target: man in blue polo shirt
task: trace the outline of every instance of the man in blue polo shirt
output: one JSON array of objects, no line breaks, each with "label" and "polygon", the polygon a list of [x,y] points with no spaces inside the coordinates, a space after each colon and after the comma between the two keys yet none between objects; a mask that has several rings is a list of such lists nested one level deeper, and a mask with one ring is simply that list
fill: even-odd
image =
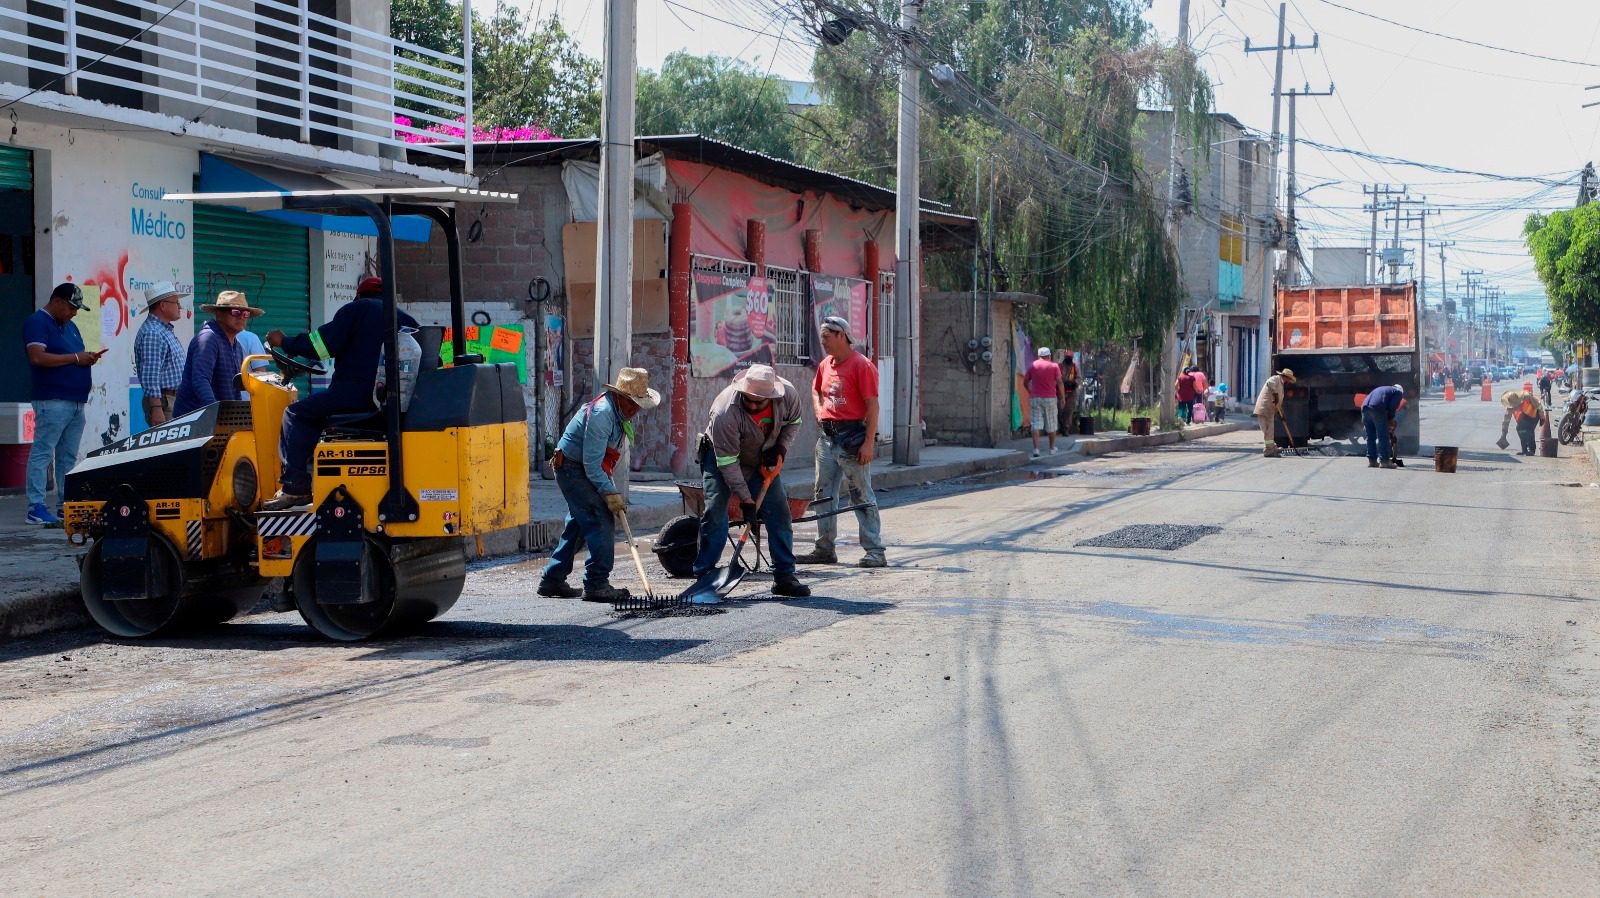
[{"label": "man in blue polo shirt", "polygon": [[1369,467],[1394,468],[1393,432],[1399,411],[1405,403],[1403,386],[1398,385],[1379,387],[1370,392],[1363,403],[1361,410],[1367,445]]},{"label": "man in blue polo shirt", "polygon": [[45,505],[46,486],[52,459],[55,464],[55,479],[59,499],[65,474],[75,465],[85,419],[84,410],[92,384],[91,369],[107,351],[86,352],[83,338],[71,319],[86,306],[80,288],[70,282],[55,286],[45,307],[32,313],[24,322],[23,337],[31,372],[31,401],[34,412],[34,437],[27,464],[26,489],[29,505],[26,521],[31,524],[59,525],[61,519]]}]

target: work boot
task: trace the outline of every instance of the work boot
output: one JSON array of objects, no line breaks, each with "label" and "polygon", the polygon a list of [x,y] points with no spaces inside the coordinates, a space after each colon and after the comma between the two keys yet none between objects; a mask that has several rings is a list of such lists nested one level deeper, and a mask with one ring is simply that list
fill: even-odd
[{"label": "work boot", "polygon": [[1368,464],[1369,468],[1376,468],[1380,467],[1379,462],[1374,458],[1368,458]]},{"label": "work boot", "polygon": [[1394,469],[1396,466],[1393,461],[1386,459],[1380,463],[1379,467],[1386,469]]},{"label": "work boot", "polygon": [[818,549],[813,549],[812,551],[797,556],[795,560],[799,564],[833,564],[837,563],[837,559],[836,554],[832,551],[826,551]]},{"label": "work boot", "polygon": [[1263,457],[1268,458],[1275,458],[1280,457],[1280,449],[1275,445],[1264,446]]},{"label": "work boot", "polygon": [[870,554],[862,557],[858,562],[857,567],[862,568],[883,568],[887,566],[886,557],[880,554]]},{"label": "work boot", "polygon": [[775,575],[774,584],[771,591],[773,595],[788,597],[810,597],[811,589],[797,578],[793,573],[785,575]]},{"label": "work boot", "polygon": [[630,592],[625,588],[620,588],[607,584],[597,587],[590,587],[586,585],[583,591],[582,600],[586,602],[609,603],[617,603],[630,597]]},{"label": "work boot", "polygon": [[577,598],[583,595],[582,591],[575,588],[562,581],[549,581],[541,580],[537,589],[537,595],[545,597],[566,599]]},{"label": "work boot", "polygon": [[281,511],[309,505],[312,497],[308,494],[290,493],[280,489],[273,497],[265,502],[262,507],[262,511]]}]

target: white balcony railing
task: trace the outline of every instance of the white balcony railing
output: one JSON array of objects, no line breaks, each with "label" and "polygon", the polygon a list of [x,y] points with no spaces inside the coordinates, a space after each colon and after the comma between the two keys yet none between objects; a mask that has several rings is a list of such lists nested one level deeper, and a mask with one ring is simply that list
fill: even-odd
[{"label": "white balcony railing", "polygon": [[[401,159],[408,148],[457,160],[471,171],[472,100],[470,66],[463,57],[433,51],[312,11],[337,5],[323,0],[205,0],[0,0],[0,80],[41,92],[50,91],[321,146]],[[373,10],[387,18],[388,3],[372,3]]]}]

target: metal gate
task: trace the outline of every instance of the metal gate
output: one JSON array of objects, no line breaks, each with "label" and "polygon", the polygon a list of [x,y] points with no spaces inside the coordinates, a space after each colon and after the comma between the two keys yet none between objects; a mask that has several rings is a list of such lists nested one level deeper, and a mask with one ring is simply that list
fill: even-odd
[{"label": "metal gate", "polygon": [[308,235],[306,228],[223,207],[200,204],[194,205],[194,238],[195,306],[213,302],[218,292],[231,289],[245,293],[251,305],[264,309],[266,314],[250,322],[250,329],[261,336],[276,328],[293,335],[310,331]]}]

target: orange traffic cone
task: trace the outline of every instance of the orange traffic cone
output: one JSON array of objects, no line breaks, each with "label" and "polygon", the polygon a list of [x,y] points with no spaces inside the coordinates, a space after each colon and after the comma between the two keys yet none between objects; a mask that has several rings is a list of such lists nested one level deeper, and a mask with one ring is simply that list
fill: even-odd
[{"label": "orange traffic cone", "polygon": [[1452,402],[1456,400],[1456,389],[1453,380],[1446,380],[1444,386],[1444,397],[1445,401]]},{"label": "orange traffic cone", "polygon": [[1492,401],[1492,397],[1491,393],[1492,387],[1492,381],[1487,377],[1483,378],[1481,392],[1481,401]]}]

